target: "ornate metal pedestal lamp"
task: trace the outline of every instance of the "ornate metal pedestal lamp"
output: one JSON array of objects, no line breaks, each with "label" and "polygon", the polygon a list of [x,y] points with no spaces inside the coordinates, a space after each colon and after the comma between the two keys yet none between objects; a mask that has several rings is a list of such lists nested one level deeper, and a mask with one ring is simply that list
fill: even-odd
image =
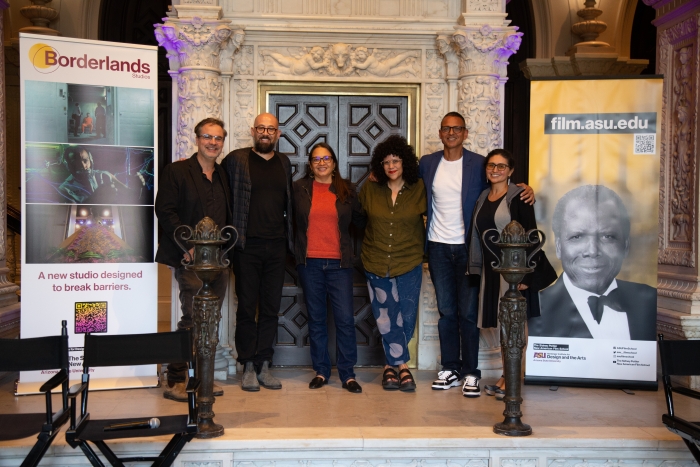
[{"label": "ornate metal pedestal lamp", "polygon": [[[214,438],[224,434],[224,428],[213,421],[214,414],[213,410],[214,398],[213,394],[215,353],[219,340],[219,323],[221,316],[219,303],[222,298],[213,294],[210,285],[229,264],[229,260],[223,259],[236,242],[239,235],[233,226],[227,226],[220,230],[211,218],[205,216],[193,230],[190,226],[182,225],[175,230],[175,241],[183,251],[189,252],[177,239],[193,245],[192,259],[181,261],[187,269],[193,271],[202,282],[203,286],[194,298],[193,307],[194,333],[194,346],[196,354],[196,370],[200,385],[197,392],[198,416],[198,431],[197,438]],[[233,232],[235,237],[228,249],[222,251],[221,247],[231,239]]]},{"label": "ornate metal pedestal lamp", "polygon": [[[494,256],[498,257],[488,246],[488,240],[501,250],[501,259],[492,263],[494,271],[498,272],[509,285],[509,289],[500,300],[499,313],[502,352],[504,356],[504,375],[506,387],[504,421],[494,425],[494,433],[510,436],[525,436],[533,434],[531,427],[521,421],[522,414],[520,407],[523,400],[521,396],[521,367],[522,351],[526,344],[525,326],[527,317],[526,310],[526,301],[517,288],[525,275],[534,271],[535,264],[530,259],[543,247],[545,236],[540,230],[534,229],[527,232],[517,221],[512,221],[503,229],[499,240],[497,229],[489,229],[483,233],[483,243]],[[534,251],[528,256],[525,249],[537,245]],[[538,233],[542,236],[541,242]]]}]

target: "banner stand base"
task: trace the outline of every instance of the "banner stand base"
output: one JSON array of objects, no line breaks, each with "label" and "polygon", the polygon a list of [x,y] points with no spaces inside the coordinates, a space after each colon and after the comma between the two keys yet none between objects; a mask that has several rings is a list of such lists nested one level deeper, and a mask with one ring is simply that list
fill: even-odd
[{"label": "banner stand base", "polygon": [[[158,387],[161,384],[158,375],[152,376],[130,377],[106,378],[90,379],[90,391],[98,391],[120,389],[132,389]],[[16,384],[15,395],[28,395],[43,394],[38,390],[45,382],[18,382]],[[79,380],[71,380],[70,384],[79,383]],[[54,392],[60,392],[59,386]]]},{"label": "banner stand base", "polygon": [[527,385],[567,386],[572,387],[582,387],[627,390],[641,390],[658,391],[658,381],[613,380],[580,378],[567,378],[544,376],[530,376],[526,375],[524,379],[524,384]]}]

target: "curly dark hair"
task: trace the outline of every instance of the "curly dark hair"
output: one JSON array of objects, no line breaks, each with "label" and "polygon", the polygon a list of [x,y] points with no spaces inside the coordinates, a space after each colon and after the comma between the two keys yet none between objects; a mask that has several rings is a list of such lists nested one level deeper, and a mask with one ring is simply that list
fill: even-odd
[{"label": "curly dark hair", "polygon": [[413,149],[404,137],[397,135],[391,135],[374,149],[370,165],[370,168],[378,183],[388,183],[388,178],[383,167],[382,162],[387,156],[392,155],[399,157],[402,161],[403,172],[402,176],[405,182],[411,185],[417,183],[419,176],[419,169],[418,160]]}]

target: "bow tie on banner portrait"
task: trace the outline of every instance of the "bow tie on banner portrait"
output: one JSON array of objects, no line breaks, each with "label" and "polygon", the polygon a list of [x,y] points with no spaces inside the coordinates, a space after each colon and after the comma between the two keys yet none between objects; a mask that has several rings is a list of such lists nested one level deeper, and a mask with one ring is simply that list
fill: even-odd
[{"label": "bow tie on banner portrait", "polygon": [[612,309],[619,312],[623,311],[622,307],[619,301],[619,296],[618,289],[615,289],[607,295],[597,296],[593,295],[588,298],[587,302],[593,316],[599,325],[603,315],[604,307],[607,306]]}]

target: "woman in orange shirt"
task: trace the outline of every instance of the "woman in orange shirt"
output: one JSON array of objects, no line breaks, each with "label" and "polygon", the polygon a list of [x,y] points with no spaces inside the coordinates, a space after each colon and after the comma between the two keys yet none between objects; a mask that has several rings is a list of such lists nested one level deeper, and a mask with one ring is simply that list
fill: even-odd
[{"label": "woman in orange shirt", "polygon": [[312,147],[309,157],[309,165],[306,176],[294,183],[295,239],[295,259],[307,309],[311,358],[316,375],[309,384],[309,389],[317,389],[328,383],[330,377],[331,363],[328,348],[327,311],[326,304],[329,297],[334,316],[338,351],[337,366],[342,387],[353,393],[361,393],[362,389],[355,379],[354,366],[357,360],[357,351],[354,319],[353,296],[353,251],[349,228],[351,222],[362,228],[365,222],[355,188],[351,183],[340,176],[337,159],[333,149],[325,143],[318,143]]}]

